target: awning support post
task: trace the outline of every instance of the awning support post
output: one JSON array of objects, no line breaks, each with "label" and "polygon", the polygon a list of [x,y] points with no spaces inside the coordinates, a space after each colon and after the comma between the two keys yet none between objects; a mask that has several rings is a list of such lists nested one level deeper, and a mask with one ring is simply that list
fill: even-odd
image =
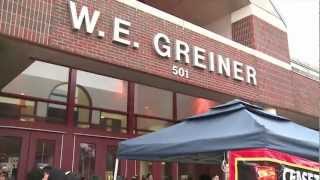
[{"label": "awning support post", "polygon": [[119,163],[119,159],[117,157],[115,161],[115,166],[113,180],[117,180],[118,170]]}]

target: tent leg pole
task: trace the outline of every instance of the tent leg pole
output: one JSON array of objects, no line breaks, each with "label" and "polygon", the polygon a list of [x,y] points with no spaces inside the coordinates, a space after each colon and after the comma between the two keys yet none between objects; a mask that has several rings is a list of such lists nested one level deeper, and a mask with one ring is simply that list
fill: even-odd
[{"label": "tent leg pole", "polygon": [[119,159],[117,158],[116,157],[115,166],[114,173],[113,180],[117,180],[118,170],[119,163]]},{"label": "tent leg pole", "polygon": [[227,171],[225,173],[225,180],[229,180],[230,174],[230,168],[229,170],[230,165],[229,162],[230,164],[229,159],[230,155],[230,151],[227,151],[226,154],[226,160],[227,170],[226,168]]}]

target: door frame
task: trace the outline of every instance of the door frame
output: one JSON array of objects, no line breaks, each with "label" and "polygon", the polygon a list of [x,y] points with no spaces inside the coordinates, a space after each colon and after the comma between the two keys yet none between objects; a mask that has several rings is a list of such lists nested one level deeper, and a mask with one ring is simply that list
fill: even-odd
[{"label": "door frame", "polygon": [[27,176],[28,172],[30,172],[34,166],[36,143],[38,139],[42,140],[51,140],[55,141],[55,145],[54,162],[55,167],[60,167],[63,156],[62,157],[63,148],[62,144],[63,142],[64,134],[62,133],[45,131],[30,129],[9,128],[5,127],[0,127],[0,136],[3,136],[16,137],[21,139],[21,145],[19,161],[18,167],[18,172],[17,179],[25,179]]}]

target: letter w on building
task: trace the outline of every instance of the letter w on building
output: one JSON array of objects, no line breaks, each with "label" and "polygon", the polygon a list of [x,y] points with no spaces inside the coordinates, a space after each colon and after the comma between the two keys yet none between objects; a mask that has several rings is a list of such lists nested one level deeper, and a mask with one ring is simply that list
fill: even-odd
[{"label": "letter w on building", "polygon": [[69,1],[69,5],[71,16],[72,23],[73,29],[80,30],[83,21],[85,21],[85,29],[87,33],[93,33],[95,26],[100,15],[100,12],[96,10],[94,12],[92,18],[90,18],[89,11],[87,6],[82,6],[79,15],[77,14],[76,3],[72,1]]}]

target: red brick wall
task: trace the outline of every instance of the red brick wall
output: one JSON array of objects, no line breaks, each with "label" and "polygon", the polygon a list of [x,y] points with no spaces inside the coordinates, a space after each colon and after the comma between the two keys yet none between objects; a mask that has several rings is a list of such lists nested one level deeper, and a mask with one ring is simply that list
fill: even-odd
[{"label": "red brick wall", "polygon": [[51,24],[52,15],[52,9],[54,4],[54,0],[0,0],[0,31],[1,33],[21,39],[36,43],[48,45],[49,41],[49,36]]},{"label": "red brick wall", "polygon": [[[109,64],[113,64],[129,68],[173,80],[219,92],[243,98],[249,100],[308,114],[316,116],[318,112],[318,100],[320,96],[319,89],[319,83],[300,76],[241,51],[201,35],[148,14],[129,7],[114,0],[78,1],[78,5],[83,4],[87,5],[92,13],[93,8],[102,12],[98,21],[97,29],[106,31],[106,37],[102,39],[98,39],[95,35],[89,35],[85,33],[83,29],[79,32],[72,31],[71,24],[67,0],[30,0],[28,4],[47,4],[52,5],[52,12],[50,9],[39,9],[40,15],[42,12],[47,19],[22,18],[22,24],[16,25],[15,20],[3,21],[4,14],[8,17],[14,14],[19,14],[14,7],[12,11],[4,11],[7,6],[5,5],[0,14],[0,33],[5,35],[19,38],[66,52],[87,57]],[[185,41],[190,45],[195,45],[214,52],[255,67],[257,71],[258,86],[249,85],[244,82],[239,82],[204,70],[200,70],[193,68],[189,65],[179,64],[179,66],[187,68],[190,72],[190,79],[182,78],[172,75],[171,70],[173,64],[178,64],[172,59],[162,59],[157,56],[152,47],[152,38],[157,32],[162,32],[169,36],[172,40],[177,39]],[[140,43],[140,47],[137,51],[130,47],[120,46],[112,43],[112,23],[115,16],[129,21],[133,24],[130,29],[130,39]],[[29,33],[21,35],[12,32],[8,27],[14,27],[18,29],[26,29]],[[15,2],[21,8],[18,12],[28,12],[20,3],[25,1],[18,1],[4,0],[5,4],[9,2]],[[32,23],[38,23],[39,30],[29,25]],[[35,39],[37,36],[44,37],[45,41],[39,41]],[[263,28],[263,24],[254,30],[257,36],[259,28]],[[269,35],[261,32],[260,35],[265,38]],[[255,23],[259,20],[252,20]],[[299,102],[303,100],[303,105]]]},{"label": "red brick wall", "polygon": [[233,40],[249,47],[256,49],[286,62],[290,62],[289,52],[288,45],[287,33],[271,25],[266,22],[255,16],[251,15],[236,22],[232,24],[232,36]]},{"label": "red brick wall", "polygon": [[[303,109],[305,113],[315,115],[316,117],[320,117],[320,86],[319,82],[306,78],[303,76],[295,73],[291,73],[292,75],[292,84],[294,100],[294,108],[297,109]],[[315,108],[310,108],[311,103],[314,107]]]}]

